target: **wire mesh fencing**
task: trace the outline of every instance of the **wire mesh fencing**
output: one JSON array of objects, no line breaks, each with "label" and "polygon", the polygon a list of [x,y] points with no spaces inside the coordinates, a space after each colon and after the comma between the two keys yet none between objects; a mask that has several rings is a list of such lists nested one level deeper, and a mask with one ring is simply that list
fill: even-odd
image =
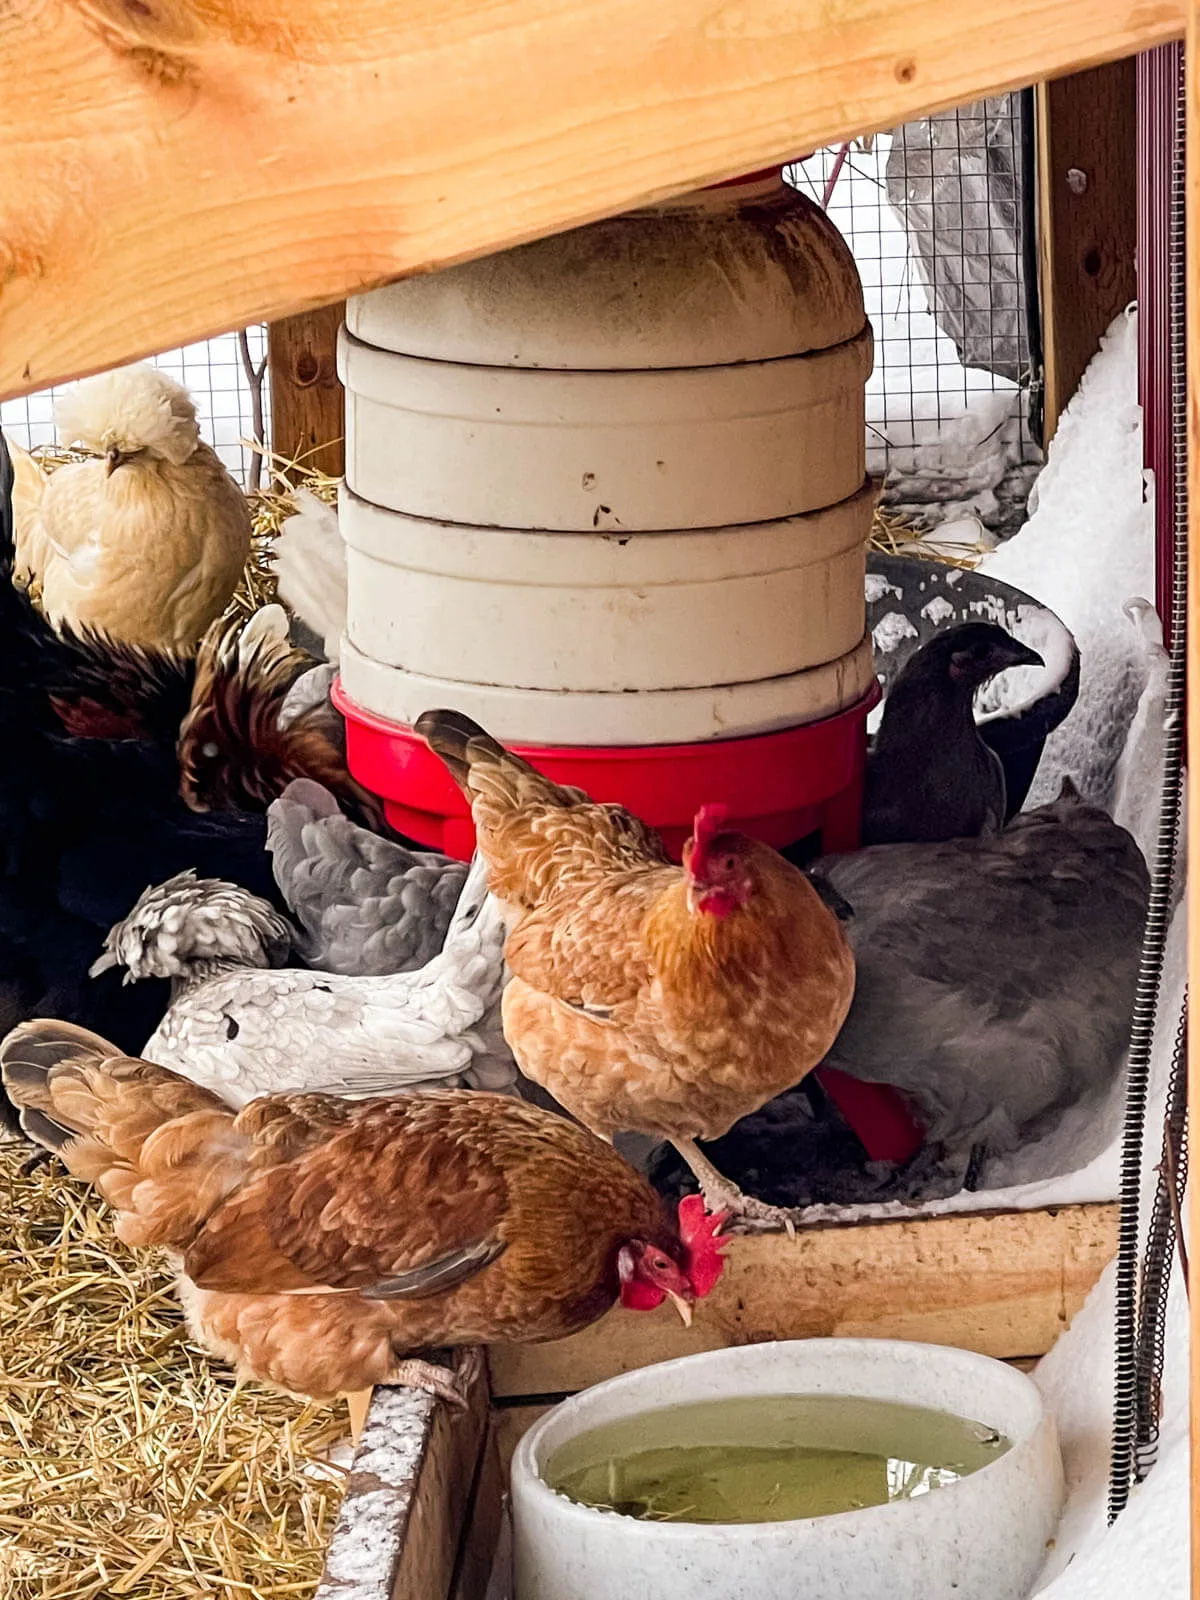
[{"label": "wire mesh fencing", "polygon": [[887,475],[886,500],[933,522],[965,516],[995,533],[1009,533],[1024,520],[1027,494],[1042,457],[1029,422],[1033,367],[1023,263],[1023,170],[1019,96],[1009,95],[964,106],[865,139],[821,150],[788,170],[789,180],[824,206],[855,254],[875,335],[875,367],[867,392],[868,464]]},{"label": "wire mesh fencing", "polygon": [[[266,325],[256,325],[245,330],[246,357],[253,371],[248,373],[236,332],[155,356],[152,362],[188,388],[196,405],[203,438],[214,448],[235,479],[245,487],[251,487],[255,453],[249,442],[255,437],[255,384],[251,372],[258,371],[266,356]],[[55,442],[54,401],[59,389],[54,388],[0,403],[0,425],[11,439],[27,449]],[[262,370],[261,411],[269,417],[269,373]]]}]

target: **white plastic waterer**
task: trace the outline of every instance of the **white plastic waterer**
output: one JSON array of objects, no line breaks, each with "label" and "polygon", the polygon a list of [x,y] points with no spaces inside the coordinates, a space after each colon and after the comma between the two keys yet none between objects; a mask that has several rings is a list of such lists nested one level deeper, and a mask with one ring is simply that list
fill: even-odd
[{"label": "white plastic waterer", "polygon": [[[813,1339],[720,1350],[653,1366],[613,1379],[560,1404],[525,1433],[512,1460],[515,1600],[793,1600],[1024,1600],[1043,1561],[1063,1503],[1063,1473],[1055,1425],[1037,1388],[1024,1374],[993,1359],[957,1349],[891,1340]],[[997,1429],[1011,1441],[1011,1449],[976,1473],[915,1498],[841,1514],[776,1523],[726,1525],[649,1522],[577,1504],[546,1485],[541,1475],[557,1449],[586,1430],[658,1409],[719,1398],[783,1394],[861,1396],[943,1410]]]},{"label": "white plastic waterer", "polygon": [[875,498],[865,478],[865,384],[872,366],[872,340],[853,257],[822,211],[773,175],[707,190],[349,300],[339,366],[347,391],[347,476],[339,514],[348,549],[348,624],[341,671],[346,696],[367,711],[405,725],[434,704],[454,705],[511,743],[630,746],[733,737],[808,724],[859,701],[873,681],[863,601],[864,559]]}]

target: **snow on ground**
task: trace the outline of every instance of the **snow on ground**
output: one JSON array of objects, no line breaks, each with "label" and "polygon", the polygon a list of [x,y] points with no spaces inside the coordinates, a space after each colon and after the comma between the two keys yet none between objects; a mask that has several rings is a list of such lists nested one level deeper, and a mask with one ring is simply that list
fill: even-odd
[{"label": "snow on ground", "polygon": [[1086,799],[1109,806],[1119,756],[1147,676],[1146,644],[1124,610],[1126,601],[1154,593],[1154,507],[1142,466],[1141,410],[1137,400],[1137,314],[1131,310],[1116,319],[1059,424],[1047,462],[1029,500],[1034,512],[1024,529],[981,561],[979,569],[1023,589],[1056,613],[1075,636],[1080,652],[1081,686],[1078,704],[1061,727],[1051,734],[1028,804],[1037,806],[1054,797],[1064,773],[1070,775]]}]

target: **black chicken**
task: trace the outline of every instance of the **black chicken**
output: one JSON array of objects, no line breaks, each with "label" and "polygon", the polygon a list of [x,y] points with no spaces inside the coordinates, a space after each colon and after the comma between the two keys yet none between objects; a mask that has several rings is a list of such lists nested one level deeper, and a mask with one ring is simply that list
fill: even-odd
[{"label": "black chicken", "polygon": [[972,711],[975,692],[1002,670],[1019,665],[1044,665],[1042,656],[993,623],[964,623],[937,635],[911,657],[892,685],[867,763],[862,834],[862,844],[926,842],[977,836],[989,827],[1003,827],[1006,814],[1005,776],[1000,760],[979,735]]}]

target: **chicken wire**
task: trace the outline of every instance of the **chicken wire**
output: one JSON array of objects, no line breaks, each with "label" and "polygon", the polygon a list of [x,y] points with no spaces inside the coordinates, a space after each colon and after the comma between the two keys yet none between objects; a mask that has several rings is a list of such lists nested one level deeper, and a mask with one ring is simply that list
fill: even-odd
[{"label": "chicken wire", "polygon": [[[244,487],[248,486],[253,453],[248,443],[254,435],[252,387],[240,356],[238,335],[231,333],[153,357],[151,362],[188,388],[197,407],[202,438],[214,448],[231,474]],[[0,403],[0,424],[9,438],[27,449],[56,441],[52,408],[60,388],[51,389]],[[266,355],[266,325],[256,325],[246,330],[251,361],[257,366]],[[264,377],[263,400],[265,414],[269,418],[269,373]]]},{"label": "chicken wire", "polygon": [[821,150],[788,170],[789,180],[824,206],[855,254],[875,335],[875,368],[866,393],[869,470],[887,473],[887,501],[939,521],[964,514],[994,532],[1011,533],[1024,519],[1026,497],[1042,456],[1028,426],[1031,367],[1021,241],[1022,174],[1019,96],[1007,95],[946,111],[851,144]]}]

